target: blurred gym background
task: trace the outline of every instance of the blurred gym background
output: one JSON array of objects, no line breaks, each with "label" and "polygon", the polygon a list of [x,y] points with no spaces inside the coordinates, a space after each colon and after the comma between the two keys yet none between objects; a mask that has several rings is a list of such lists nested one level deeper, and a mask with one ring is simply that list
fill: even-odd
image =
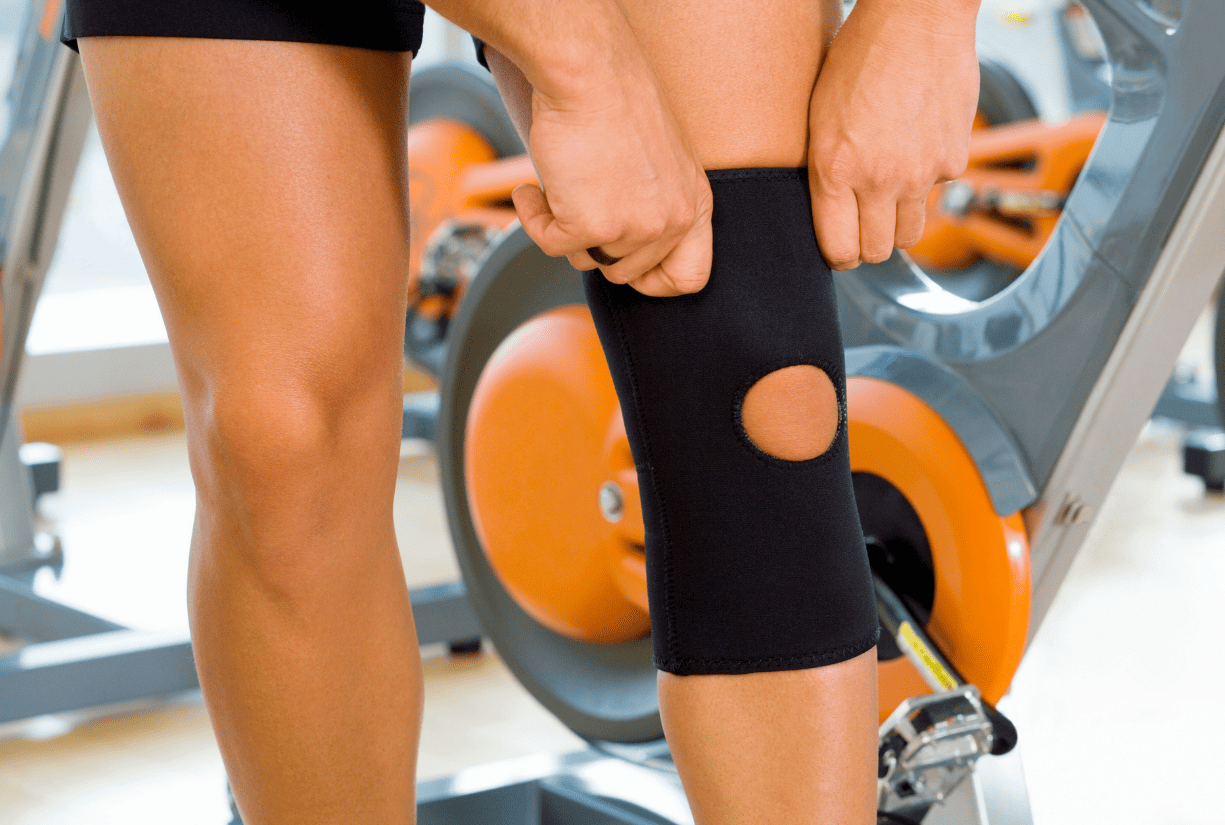
[{"label": "blurred gym background", "polygon": [[[1225,499],[1182,471],[1182,427],[1157,419],[1142,434],[1049,618],[1022,665],[1005,706],[1018,725],[1035,823],[1205,823],[1219,821],[1209,790],[1216,783],[1219,721],[1211,702],[1225,676],[1214,616],[1225,568]],[[183,586],[194,503],[171,360],[155,302],[108,172],[96,132],[90,130],[57,250],[30,333],[19,396],[26,439],[54,443],[62,449],[62,487],[38,501],[39,525],[61,537],[66,558],[61,571],[39,571],[38,592],[117,622],[144,629],[178,631],[186,626]],[[159,823],[212,825],[230,821],[224,775],[198,693],[191,692],[121,705],[0,724],[0,825]],[[583,743],[531,699],[490,652],[454,656],[439,644],[427,650],[427,705],[420,771],[423,779],[515,756],[561,753]],[[983,7],[982,50],[1015,72],[1044,120],[1059,124],[1080,108],[1092,108],[1093,83],[1069,75],[1051,23],[1074,3],[987,0]],[[418,587],[456,580],[433,459],[428,443],[409,439],[403,444],[397,500],[397,527],[410,585]],[[445,59],[473,60],[468,37],[431,14],[415,71]],[[0,89],[8,86],[24,2],[0,0]],[[1210,376],[1210,313],[1188,341],[1180,370]],[[428,388],[430,379],[413,371],[405,390]],[[1082,45],[1093,49],[1091,29]]]}]

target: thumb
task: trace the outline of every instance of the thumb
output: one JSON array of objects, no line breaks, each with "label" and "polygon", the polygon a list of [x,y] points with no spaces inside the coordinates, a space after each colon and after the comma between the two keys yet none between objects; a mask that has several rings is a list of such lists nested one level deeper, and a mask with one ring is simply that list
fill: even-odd
[{"label": "thumb", "polygon": [[542,190],[535,184],[526,183],[518,186],[512,191],[511,196],[521,225],[530,238],[548,255],[556,257],[566,254],[571,251],[564,247],[564,241],[559,236],[561,232],[551,211],[547,200]]}]

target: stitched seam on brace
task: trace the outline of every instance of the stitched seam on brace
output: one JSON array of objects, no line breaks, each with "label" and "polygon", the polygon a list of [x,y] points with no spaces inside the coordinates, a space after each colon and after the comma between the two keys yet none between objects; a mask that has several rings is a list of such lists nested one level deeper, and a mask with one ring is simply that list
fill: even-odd
[{"label": "stitched seam on brace", "polygon": [[783,168],[739,169],[707,170],[706,175],[710,181],[777,180],[806,180],[807,172],[805,168],[784,167]]},{"label": "stitched seam on brace", "polygon": [[[844,385],[845,380],[840,371],[832,368],[829,362],[818,363],[813,360],[788,360],[777,362],[781,366],[772,366],[744,383],[738,392],[736,402],[733,406],[733,430],[739,443],[753,456],[769,466],[776,467],[792,467],[809,466],[825,460],[831,460],[840,441],[844,437],[847,417]],[[748,392],[756,383],[772,373],[791,366],[813,366],[824,371],[834,385],[838,410],[838,424],[834,437],[825,451],[809,459],[795,460],[785,459],[770,455],[753,442],[746,430],[743,421],[743,403]],[[839,385],[840,379],[843,385],[841,390]]]},{"label": "stitched seam on brace", "polygon": [[854,642],[824,651],[814,652],[787,657],[767,657],[752,659],[745,659],[721,657],[699,658],[672,658],[661,664],[673,665],[680,668],[702,665],[715,666],[738,665],[744,667],[779,665],[792,665],[802,663],[819,663],[833,660],[843,661],[852,656],[864,652],[879,641],[880,629],[878,625],[872,633]]},{"label": "stitched seam on brace", "polygon": [[635,415],[646,453],[646,465],[651,478],[651,490],[659,515],[663,554],[663,591],[668,650],[675,656],[678,644],[673,622],[672,571],[670,562],[671,546],[667,515],[656,478],[654,461],[647,429],[642,418],[642,407],[634,362],[618,309],[608,293],[610,286],[601,279],[600,293],[616,326],[617,334],[623,354],[626,359]]}]

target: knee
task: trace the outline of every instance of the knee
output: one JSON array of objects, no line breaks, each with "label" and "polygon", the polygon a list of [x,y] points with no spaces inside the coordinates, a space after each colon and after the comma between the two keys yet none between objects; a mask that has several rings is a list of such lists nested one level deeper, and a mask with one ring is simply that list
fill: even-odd
[{"label": "knee", "polygon": [[193,404],[192,439],[204,475],[203,484],[222,483],[246,496],[328,484],[328,476],[340,473],[351,474],[372,463],[383,464],[394,463],[402,413],[398,382],[387,380],[361,386],[351,382],[271,382],[249,387],[211,389],[206,400]]},{"label": "knee", "polygon": [[196,483],[211,492],[229,490],[247,499],[262,490],[281,488],[286,484],[310,484],[315,469],[326,461],[329,445],[340,434],[332,432],[337,422],[327,406],[303,393],[251,390],[225,390],[211,393],[206,406],[197,411],[194,438],[202,476]]},{"label": "knee", "polygon": [[[366,533],[379,529],[374,523],[391,530],[391,504],[395,484],[401,411],[398,394],[382,391],[348,395],[315,391],[302,387],[264,387],[214,392],[189,411],[191,459],[198,495],[198,533],[204,552],[228,554],[231,559],[279,581],[301,573],[310,577],[331,566],[338,542],[367,543]],[[364,535],[345,535],[355,523]]]},{"label": "knee", "polygon": [[803,364],[786,367],[772,372],[755,382],[745,394],[741,407],[741,424],[747,437],[763,452],[774,457],[791,461],[805,461],[824,454],[831,446],[837,434],[840,422],[840,409],[836,390],[832,381],[825,371],[813,365]]}]

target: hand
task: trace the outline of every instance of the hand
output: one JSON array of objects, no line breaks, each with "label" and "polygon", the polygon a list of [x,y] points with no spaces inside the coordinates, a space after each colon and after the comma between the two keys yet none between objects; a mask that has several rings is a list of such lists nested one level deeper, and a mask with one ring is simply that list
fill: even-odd
[{"label": "hand", "polygon": [[925,0],[860,0],[831,44],[810,103],[809,176],[817,241],[832,270],[852,269],[863,261],[875,263],[886,260],[895,248],[913,247],[922,235],[927,195],[935,183],[955,178],[966,169],[970,133],[978,97],[978,64],[974,46],[975,2],[929,2]]},{"label": "hand", "polygon": [[[533,88],[529,148],[543,189],[532,184],[519,185],[511,195],[525,232],[550,256],[565,255],[577,270],[598,268],[587,250],[597,246],[619,262],[599,269],[613,283],[627,283],[644,295],[670,296],[699,291],[707,283],[711,264],[711,217],[713,202],[706,174],[670,109],[654,75],[644,59],[625,58],[600,84],[587,84],[560,97]],[[637,51],[636,40],[620,53]]]}]

